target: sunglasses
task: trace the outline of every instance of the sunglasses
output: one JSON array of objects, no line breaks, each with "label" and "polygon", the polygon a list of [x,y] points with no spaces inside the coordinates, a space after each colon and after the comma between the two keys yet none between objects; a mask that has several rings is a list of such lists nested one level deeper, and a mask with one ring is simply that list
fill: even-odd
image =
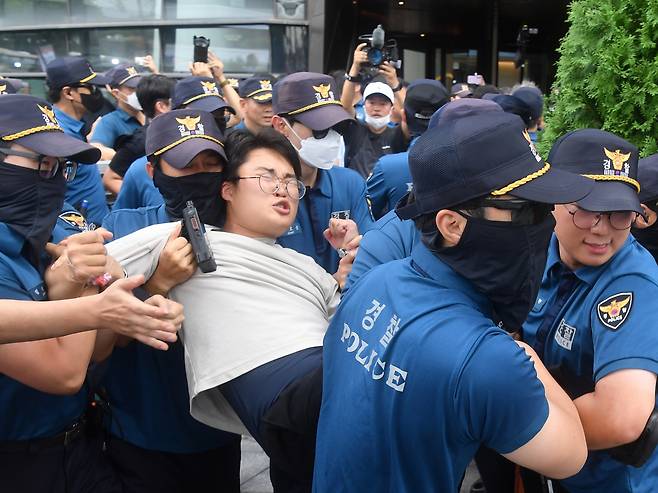
[{"label": "sunglasses", "polygon": [[38,172],[40,177],[44,179],[50,179],[56,176],[60,168],[64,177],[67,182],[71,182],[75,178],[77,171],[78,163],[67,158],[62,158],[40,154],[10,149],[0,148],[0,154],[7,156],[16,156],[28,158],[38,162]]}]

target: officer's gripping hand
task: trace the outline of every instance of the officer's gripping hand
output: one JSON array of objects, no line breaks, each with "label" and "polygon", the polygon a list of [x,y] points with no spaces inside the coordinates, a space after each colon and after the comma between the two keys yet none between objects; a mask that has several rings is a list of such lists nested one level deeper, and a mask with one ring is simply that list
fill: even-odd
[{"label": "officer's gripping hand", "polygon": [[348,243],[350,242],[359,235],[358,227],[354,221],[349,219],[341,219],[331,218],[328,227],[323,233],[324,237],[331,245],[335,249],[346,249]]},{"label": "officer's gripping hand", "polygon": [[145,285],[147,291],[151,294],[158,294],[163,296],[167,296],[168,292],[174,287],[190,278],[195,271],[197,267],[192,248],[186,238],[180,236],[181,230],[181,226],[179,223],[171,233],[165,246],[159,257],[158,265],[153,275]]},{"label": "officer's gripping hand", "polygon": [[168,343],[174,343],[177,339],[176,333],[180,328],[183,321],[183,308],[180,304],[167,299],[159,295],[154,296],[143,302],[133,296],[132,290],[143,284],[144,279],[142,275],[118,280],[97,297],[95,312],[98,318],[98,328],[112,330],[118,334],[126,336],[139,341],[156,349],[163,350],[168,350]]},{"label": "officer's gripping hand", "polygon": [[357,254],[359,245],[363,235],[358,235],[345,244],[345,248],[339,251],[345,252],[340,260],[338,270],[334,275],[340,289],[342,290],[352,269],[354,260]]}]

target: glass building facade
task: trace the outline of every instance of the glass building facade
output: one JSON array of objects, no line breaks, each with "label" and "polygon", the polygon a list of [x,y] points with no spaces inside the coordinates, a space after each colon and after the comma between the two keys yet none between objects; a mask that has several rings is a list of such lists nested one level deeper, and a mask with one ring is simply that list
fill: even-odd
[{"label": "glass building facade", "polygon": [[55,57],[80,54],[88,59],[96,71],[104,71],[119,63],[139,64],[139,57],[151,54],[161,73],[179,75],[186,73],[193,56],[193,35],[210,38],[210,49],[222,59],[227,74],[243,77],[259,72],[284,73],[308,69],[308,28],[306,0],[0,0],[0,75],[19,77],[31,83],[33,93],[38,93],[47,63]]}]

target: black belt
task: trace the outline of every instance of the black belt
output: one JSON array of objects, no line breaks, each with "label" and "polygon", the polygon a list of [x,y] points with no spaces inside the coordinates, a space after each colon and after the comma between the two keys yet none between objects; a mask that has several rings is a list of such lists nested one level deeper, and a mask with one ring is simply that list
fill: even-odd
[{"label": "black belt", "polygon": [[86,420],[80,419],[63,432],[57,435],[50,437],[12,441],[0,441],[0,453],[35,452],[49,448],[62,447],[67,447],[80,437],[86,428]]}]

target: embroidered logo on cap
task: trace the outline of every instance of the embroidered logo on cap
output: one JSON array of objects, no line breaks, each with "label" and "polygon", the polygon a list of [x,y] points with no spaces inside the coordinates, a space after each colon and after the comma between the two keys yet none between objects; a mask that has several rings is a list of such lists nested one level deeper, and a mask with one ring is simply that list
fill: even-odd
[{"label": "embroidered logo on cap", "polygon": [[238,87],[239,83],[238,79],[234,78],[226,78],[227,81],[230,86],[235,88]]},{"label": "embroidered logo on cap", "polygon": [[206,95],[214,95],[219,96],[219,92],[216,86],[216,82],[211,82],[201,81],[201,84]]},{"label": "embroidered logo on cap", "polygon": [[41,110],[44,121],[46,126],[50,126],[57,127],[59,126],[53,110],[47,106],[42,106],[37,104],[38,108]]},{"label": "embroidered logo on cap", "polygon": [[619,293],[609,297],[601,302],[597,306],[597,311],[598,317],[602,324],[611,329],[615,330],[620,327],[627,318],[632,308],[633,292],[627,292],[625,293]]},{"label": "embroidered logo on cap", "polygon": [[195,117],[191,116],[188,116],[184,118],[176,118],[176,120],[179,124],[178,129],[182,137],[193,135],[205,135],[204,125],[200,123],[201,115]]},{"label": "embroidered logo on cap", "polygon": [[628,162],[631,156],[631,152],[623,155],[618,148],[613,152],[604,147],[604,152],[608,159],[605,159],[603,163],[604,171],[604,175],[622,176],[629,177],[630,166]]},{"label": "embroidered logo on cap", "polygon": [[526,140],[528,143],[530,149],[537,162],[541,162],[541,157],[536,149],[536,148],[527,130],[527,129],[523,131],[523,135]]},{"label": "embroidered logo on cap", "polygon": [[331,86],[328,84],[322,84],[318,86],[312,86],[315,91],[316,91],[315,95],[317,102],[331,101],[335,99],[334,96],[333,91],[331,91]]},{"label": "embroidered logo on cap", "polygon": [[132,66],[130,66],[126,68],[127,73],[131,76],[135,76],[139,74],[138,73],[136,69]]},{"label": "embroidered logo on cap", "polygon": [[6,90],[7,86],[5,83],[4,85],[0,85],[0,94],[6,94]]},{"label": "embroidered logo on cap", "polygon": [[271,80],[260,80],[260,85],[262,90],[272,90]]}]

